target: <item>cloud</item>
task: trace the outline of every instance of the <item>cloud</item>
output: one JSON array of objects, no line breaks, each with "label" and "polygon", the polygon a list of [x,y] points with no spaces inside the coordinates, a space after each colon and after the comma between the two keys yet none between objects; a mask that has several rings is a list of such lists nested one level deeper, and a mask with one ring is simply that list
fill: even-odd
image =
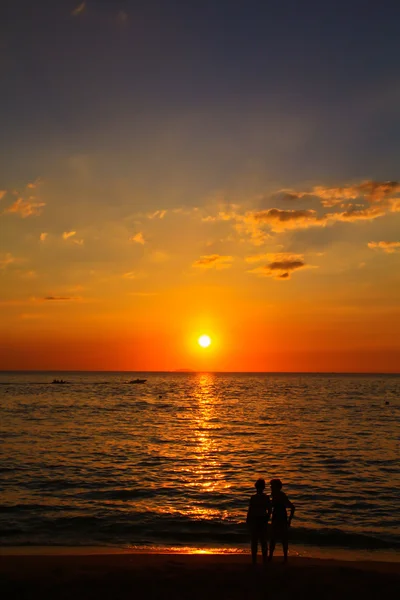
[{"label": "cloud", "polygon": [[400,198],[398,199],[393,199],[391,203],[391,207],[390,208],[391,212],[400,212]]},{"label": "cloud", "polygon": [[354,222],[362,220],[367,220],[371,221],[386,214],[386,206],[373,206],[358,210],[348,210],[344,212],[340,213],[329,213],[325,215],[325,220],[335,221],[350,222]]},{"label": "cloud", "polygon": [[37,202],[33,200],[36,200],[32,197],[26,201],[21,198],[17,199],[12,205],[4,210],[4,214],[19,214],[23,218],[31,216],[36,216],[40,215],[45,204],[44,202]]},{"label": "cloud", "polygon": [[78,297],[74,297],[56,296],[48,296],[43,298],[44,301],[73,301],[80,300],[80,298]]},{"label": "cloud", "polygon": [[76,235],[76,231],[70,231],[68,232],[63,232],[62,237],[65,241],[66,240]]},{"label": "cloud", "polygon": [[233,260],[233,256],[223,256],[216,254],[211,255],[207,255],[201,256],[198,260],[194,262],[192,266],[196,268],[207,269],[213,268],[220,269],[225,269],[231,267],[231,263]]},{"label": "cloud", "polygon": [[154,219],[156,218],[163,219],[166,214],[167,214],[167,210],[163,209],[165,210],[156,210],[155,212],[147,214],[147,217],[150,219]]},{"label": "cloud", "polygon": [[41,242],[45,241],[48,236],[48,233],[46,232],[44,232],[40,234],[40,241],[43,241]]},{"label": "cloud", "polygon": [[134,235],[135,236],[130,237],[130,241],[140,244],[144,245],[145,243],[144,237],[142,232],[140,232]]},{"label": "cloud", "polygon": [[4,269],[8,267],[10,265],[18,261],[17,260],[15,257],[13,257],[11,253],[5,253],[7,254],[3,254],[3,258],[0,257],[0,269]]},{"label": "cloud", "polygon": [[77,6],[76,7],[76,8],[72,10],[71,15],[75,17],[78,16],[84,12],[86,8],[86,1],[83,2]]},{"label": "cloud", "polygon": [[123,274],[123,278],[128,279],[134,279],[138,278],[138,274],[136,272],[132,271],[130,272],[126,272],[128,273]]},{"label": "cloud", "polygon": [[269,255],[271,262],[268,264],[249,271],[247,272],[263,277],[272,277],[276,279],[290,279],[291,273],[296,270],[311,267],[305,263],[303,255],[299,255],[286,253],[281,253],[274,255]]},{"label": "cloud", "polygon": [[384,251],[386,253],[391,254],[396,252],[400,252],[400,242],[399,242],[378,241],[380,242],[370,242],[368,243],[368,247],[372,249],[380,249]]},{"label": "cloud", "polygon": [[396,181],[385,181],[383,182],[368,180],[358,184],[335,187],[315,186],[309,191],[298,191],[287,189],[281,190],[284,199],[292,200],[297,199],[301,199],[307,196],[311,196],[319,198],[323,207],[332,207],[351,200],[359,198],[363,198],[372,203],[379,203],[400,192],[400,182]]},{"label": "cloud", "polygon": [[327,225],[326,215],[319,216],[315,210],[283,210],[275,208],[258,211],[247,211],[244,216],[239,216],[238,221],[243,223],[247,228],[247,232],[253,237],[259,233],[259,228],[264,225],[268,225],[273,232],[279,232],[290,229],[298,229],[312,227],[323,227]]},{"label": "cloud", "polygon": [[7,191],[5,190],[0,190],[0,200],[2,200],[2,198],[6,195]]}]

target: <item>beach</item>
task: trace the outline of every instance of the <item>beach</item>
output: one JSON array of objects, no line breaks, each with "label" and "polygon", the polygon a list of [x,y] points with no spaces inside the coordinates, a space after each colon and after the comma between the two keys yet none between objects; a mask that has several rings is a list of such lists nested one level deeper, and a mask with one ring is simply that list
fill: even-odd
[{"label": "beach", "polygon": [[370,561],[348,561],[294,557],[284,566],[281,556],[277,556],[273,563],[263,566],[260,557],[257,567],[250,565],[250,555],[180,554],[86,554],[65,549],[59,554],[24,554],[21,548],[21,555],[2,554],[0,562],[1,589],[3,598],[29,598],[41,600],[48,598],[70,598],[75,600],[86,598],[107,599],[144,598],[204,599],[285,598],[358,598],[366,600],[384,597],[397,598],[400,593],[400,563]]}]

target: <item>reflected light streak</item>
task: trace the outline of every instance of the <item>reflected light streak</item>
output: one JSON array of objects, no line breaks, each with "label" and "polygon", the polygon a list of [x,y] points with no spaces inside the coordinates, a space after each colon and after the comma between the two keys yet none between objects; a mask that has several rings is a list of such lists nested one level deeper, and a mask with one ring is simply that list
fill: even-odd
[{"label": "reflected light streak", "polygon": [[[211,422],[217,418],[215,407],[219,400],[213,394],[214,374],[201,374],[199,377],[195,395],[198,403],[198,409],[196,421],[197,426],[195,432],[197,441],[196,456],[198,463],[194,473],[200,482],[196,484],[204,493],[224,490],[227,486],[223,480],[220,463],[216,460],[215,455],[218,451],[217,443],[211,432],[216,428]],[[201,509],[197,512],[203,516],[209,513],[214,514],[219,511]]]}]

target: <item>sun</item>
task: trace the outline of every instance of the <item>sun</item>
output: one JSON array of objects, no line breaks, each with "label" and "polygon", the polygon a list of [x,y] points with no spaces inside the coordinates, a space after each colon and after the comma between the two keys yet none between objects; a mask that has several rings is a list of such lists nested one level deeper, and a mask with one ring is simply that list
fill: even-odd
[{"label": "sun", "polygon": [[209,347],[212,341],[210,337],[207,335],[203,335],[198,338],[198,343],[201,347],[205,348]]}]

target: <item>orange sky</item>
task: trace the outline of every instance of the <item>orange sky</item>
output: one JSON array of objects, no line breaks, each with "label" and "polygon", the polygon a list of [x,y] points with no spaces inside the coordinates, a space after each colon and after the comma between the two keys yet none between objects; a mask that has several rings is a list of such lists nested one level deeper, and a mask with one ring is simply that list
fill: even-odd
[{"label": "orange sky", "polygon": [[[278,7],[272,13],[265,1],[233,10],[229,2],[187,4],[168,10],[150,2],[70,2],[64,1],[11,8],[3,39],[0,73],[5,91],[0,112],[0,369],[37,369],[295,371],[360,371],[391,372],[400,370],[400,187],[398,168],[399,145],[398,18],[377,8],[345,14],[321,2],[310,11]],[[213,338],[211,348],[201,350],[196,340],[203,333]]]}]

